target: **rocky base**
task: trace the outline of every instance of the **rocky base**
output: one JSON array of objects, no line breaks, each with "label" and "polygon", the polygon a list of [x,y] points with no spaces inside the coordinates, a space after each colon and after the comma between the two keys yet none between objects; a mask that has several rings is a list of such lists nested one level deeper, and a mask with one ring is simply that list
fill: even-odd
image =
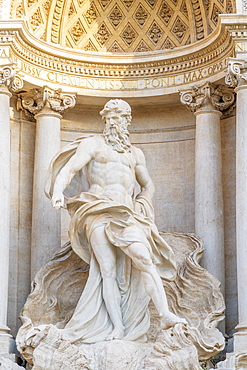
[{"label": "rocky base", "polygon": [[216,367],[216,369],[227,370],[243,370],[247,369],[247,352],[245,351],[238,351],[240,352],[235,352],[227,354],[227,356],[226,360],[223,361],[218,363]]},{"label": "rocky base", "polygon": [[[23,342],[18,341],[18,348],[24,358],[33,366],[32,370],[65,370],[69,369],[78,370],[97,370],[101,369],[114,370],[118,369],[125,370],[139,370],[143,369],[148,370],[160,369],[173,370],[202,370],[199,364],[198,353],[193,341],[189,326],[182,324],[178,324],[174,327],[163,331],[155,343],[146,343],[116,340],[94,343],[96,344],[82,344],[77,346],[61,338],[61,331],[52,325],[39,328],[30,328]],[[30,326],[30,322],[25,324]]]},{"label": "rocky base", "polygon": [[13,361],[9,358],[5,357],[0,357],[0,369],[3,370],[21,370],[21,369],[25,370],[24,367],[18,365]]}]

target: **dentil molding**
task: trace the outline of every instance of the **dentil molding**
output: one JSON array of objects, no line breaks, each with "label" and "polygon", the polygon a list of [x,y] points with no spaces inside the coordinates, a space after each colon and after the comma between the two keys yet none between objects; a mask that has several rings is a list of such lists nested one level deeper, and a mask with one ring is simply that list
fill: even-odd
[{"label": "dentil molding", "polygon": [[23,21],[17,20],[0,21],[0,58],[7,57],[16,63],[22,74],[24,80],[36,86],[48,85],[57,88],[65,86],[66,91],[76,92],[80,95],[129,97],[162,95],[180,91],[182,86],[199,82],[214,81],[224,77],[227,65],[226,61],[228,57],[234,56],[233,43],[230,35],[226,27],[219,24],[216,30],[210,36],[194,44],[178,47],[170,51],[164,50],[133,53],[117,53],[85,51],[56,46],[37,39],[29,33]]}]

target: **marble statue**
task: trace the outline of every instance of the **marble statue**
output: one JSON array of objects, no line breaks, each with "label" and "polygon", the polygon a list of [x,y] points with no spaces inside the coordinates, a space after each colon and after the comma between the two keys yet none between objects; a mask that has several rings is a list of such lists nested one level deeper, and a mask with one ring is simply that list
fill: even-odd
[{"label": "marble statue", "polygon": [[123,370],[159,369],[174,370],[201,370],[208,366],[208,361],[224,348],[224,338],[217,328],[218,323],[223,320],[225,307],[219,281],[199,265],[203,250],[203,242],[193,234],[161,233],[156,229],[151,201],[154,191],[154,186],[148,172],[142,151],[130,144],[128,129],[131,119],[131,108],[126,102],[117,99],[108,101],[101,113],[105,126],[103,134],[81,137],[64,147],[52,160],[48,173],[45,191],[55,209],[66,207],[71,217],[69,232],[70,241],[60,248],[50,261],[39,270],[34,279],[31,292],[21,312],[22,325],[16,337],[17,348],[26,361],[35,369],[64,370],[70,368],[76,370],[114,370],[119,367]]},{"label": "marble statue", "polygon": [[[119,99],[108,101],[100,113],[105,123],[103,135],[97,135],[79,140],[76,144],[77,148],[71,151],[75,143],[60,152],[53,161],[50,168],[47,194],[51,197],[52,205],[56,210],[66,206],[72,218],[69,232],[71,243],[74,250],[83,260],[90,264],[90,272],[86,287],[71,319],[64,329],[65,336],[75,342],[93,343],[98,341],[115,339],[136,340],[144,340],[149,327],[148,303],[151,298],[161,318],[161,328],[166,329],[178,323],[186,323],[185,319],[179,317],[169,311],[166,297],[161,278],[170,280],[174,279],[176,270],[174,256],[170,247],[160,236],[154,223],[151,201],[154,191],[154,186],[147,169],[143,152],[130,143],[128,130],[131,120],[131,109],[128,103]],[[81,181],[89,185],[73,198],[64,195],[64,191],[73,181],[76,174],[80,174],[76,181],[80,181],[80,177],[86,177]],[[140,187],[140,192],[136,194],[136,182]]]}]

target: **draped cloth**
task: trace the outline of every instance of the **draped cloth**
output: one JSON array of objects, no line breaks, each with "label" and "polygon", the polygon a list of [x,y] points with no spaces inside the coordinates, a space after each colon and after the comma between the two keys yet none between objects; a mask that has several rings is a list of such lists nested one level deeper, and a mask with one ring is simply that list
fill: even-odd
[{"label": "draped cloth", "polygon": [[[140,195],[134,201],[139,203],[141,214],[137,213],[125,205],[117,203],[106,197],[102,197],[89,193],[86,188],[87,184],[85,172],[81,174],[71,182],[71,189],[67,188],[67,208],[71,216],[69,234],[73,250],[86,262],[90,265],[89,276],[86,285],[72,317],[62,331],[65,339],[70,339],[72,343],[93,343],[104,340],[114,329],[105,305],[102,288],[102,278],[98,262],[90,245],[90,236],[97,227],[104,226],[106,236],[110,243],[116,247],[116,257],[117,285],[121,296],[120,303],[125,340],[136,340],[145,341],[145,337],[150,325],[148,308],[149,298],[145,291],[141,273],[133,264],[130,257],[125,254],[125,249],[133,243],[142,243],[143,247],[147,249],[161,277],[168,280],[174,280],[176,271],[174,255],[170,247],[160,236],[153,220],[153,207],[146,198]],[[54,183],[58,174],[61,169],[73,155],[83,138],[81,138],[61,150],[51,163],[46,182],[46,193],[48,197],[52,196]],[[84,188],[80,194],[73,197],[72,193],[77,191],[82,183]]]}]

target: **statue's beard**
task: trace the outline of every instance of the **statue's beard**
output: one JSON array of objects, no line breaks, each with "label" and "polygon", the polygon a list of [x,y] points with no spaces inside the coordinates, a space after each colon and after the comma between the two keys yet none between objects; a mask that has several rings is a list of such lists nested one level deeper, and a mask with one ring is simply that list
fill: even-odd
[{"label": "statue's beard", "polygon": [[119,127],[119,125],[110,125],[106,124],[104,129],[103,134],[106,144],[111,146],[113,150],[114,150],[121,153],[126,152],[130,152],[131,143],[130,142],[129,137],[129,133],[127,129]]}]

